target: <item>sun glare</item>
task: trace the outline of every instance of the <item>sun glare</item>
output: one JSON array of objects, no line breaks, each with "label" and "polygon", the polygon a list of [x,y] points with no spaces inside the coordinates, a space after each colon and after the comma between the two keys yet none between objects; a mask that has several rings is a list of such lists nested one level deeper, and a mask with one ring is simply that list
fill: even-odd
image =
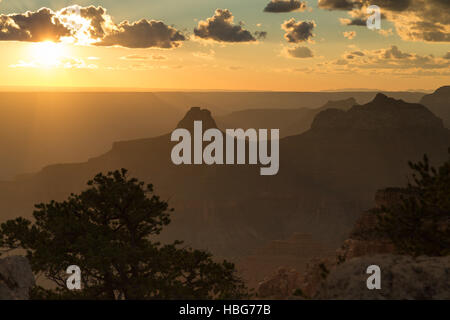
[{"label": "sun glare", "polygon": [[31,56],[34,62],[38,65],[42,67],[54,67],[60,64],[61,60],[67,53],[67,45],[60,43],[56,43],[49,41],[44,42],[33,43],[31,47]]}]

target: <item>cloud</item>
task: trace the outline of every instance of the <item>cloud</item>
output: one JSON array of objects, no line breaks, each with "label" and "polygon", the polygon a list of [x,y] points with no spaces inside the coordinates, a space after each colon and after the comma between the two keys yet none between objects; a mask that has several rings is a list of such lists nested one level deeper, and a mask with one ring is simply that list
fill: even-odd
[{"label": "cloud", "polygon": [[350,0],[319,0],[318,3],[319,8],[331,10],[350,10],[354,8],[354,1]]},{"label": "cloud", "polygon": [[210,52],[200,52],[202,51],[192,53],[194,57],[195,57],[207,60],[213,60],[215,56],[215,51],[213,50],[208,51]]},{"label": "cloud", "polygon": [[381,8],[382,18],[392,22],[395,26],[396,32],[403,40],[416,41],[439,42],[450,42],[450,1],[446,0],[319,0],[318,4],[320,8],[330,10],[346,10],[352,19],[341,19],[341,23],[349,25],[366,26],[367,12],[367,7],[371,5],[377,5]]},{"label": "cloud", "polygon": [[131,48],[177,48],[186,38],[182,33],[174,28],[160,21],[143,19],[132,23],[125,21],[118,24],[114,23],[112,17],[108,15],[105,8],[92,6],[84,7],[73,5],[55,12],[47,8],[42,8],[35,12],[30,11],[20,14],[0,15],[0,41],[31,41],[35,42],[46,41],[58,42],[64,40],[80,44],[91,44],[101,46],[121,46]]},{"label": "cloud", "polygon": [[411,54],[400,51],[397,46],[394,45],[390,48],[385,50],[383,54],[383,57],[386,59],[406,59],[412,57],[412,55]]},{"label": "cloud", "polygon": [[10,65],[9,67],[14,68],[37,68],[42,69],[40,68],[63,69],[96,69],[99,67],[94,64],[88,64],[82,59],[74,57],[62,57],[57,59],[50,64],[37,60],[28,61],[20,60],[18,63]]},{"label": "cloud", "polygon": [[353,55],[360,56],[364,56],[365,55],[364,52],[360,51],[354,51],[350,53]]},{"label": "cloud", "polygon": [[355,38],[357,33],[355,32],[357,31],[349,31],[347,32],[343,32],[344,37],[350,40],[354,39]]},{"label": "cloud", "polygon": [[256,31],[254,34],[257,39],[265,39],[267,36],[267,32],[265,31]]},{"label": "cloud", "polygon": [[298,43],[310,40],[314,35],[312,32],[316,25],[314,21],[301,21],[297,22],[294,18],[289,19],[291,20],[286,21],[281,25],[282,29],[286,31],[284,36],[288,42],[293,43]]},{"label": "cloud", "polygon": [[361,18],[348,19],[346,18],[341,18],[339,19],[341,23],[341,24],[351,26],[367,26],[366,20]]},{"label": "cloud", "polygon": [[[381,8],[386,10],[401,11],[406,10],[411,4],[412,0],[319,0],[317,5],[321,8],[331,10],[348,10],[357,9],[357,10],[370,5],[377,5]],[[430,0],[433,1],[446,1],[444,0]]]},{"label": "cloud", "polygon": [[235,25],[234,22],[234,18],[231,12],[227,9],[217,9],[213,17],[209,18],[205,21],[200,21],[194,31],[195,36],[202,39],[211,40],[219,42],[228,42],[232,43],[247,42],[253,42],[262,36],[266,36],[266,32],[259,32],[254,35],[249,31],[244,29],[241,24]]},{"label": "cloud", "polygon": [[32,42],[49,41],[58,41],[63,37],[71,36],[71,30],[64,25],[61,22],[52,10],[46,8],[42,8],[35,12],[28,12],[21,14],[0,15],[0,41],[28,41]]},{"label": "cloud", "polygon": [[175,29],[159,21],[143,19],[137,22],[131,23],[124,21],[119,24],[115,30],[108,34],[100,41],[95,43],[95,45],[102,46],[113,46],[117,45],[129,48],[149,48],[153,47],[169,49],[179,47],[181,42],[186,40],[185,36]]},{"label": "cloud", "polygon": [[450,59],[445,59],[445,57],[436,57],[432,55],[423,55],[412,52],[407,52],[396,46],[372,50],[361,50],[352,45],[350,50],[343,53],[340,58],[332,60],[326,60],[315,64],[309,63],[307,68],[299,69],[292,69],[289,71],[298,71],[308,73],[321,74],[329,76],[333,74],[343,74],[353,76],[361,75],[368,76],[378,75],[386,77],[408,77],[408,78],[421,76],[434,77],[443,77],[450,76]]},{"label": "cloud", "polygon": [[167,60],[167,57],[163,55],[153,54],[155,55],[136,54],[129,54],[131,55],[124,56],[120,58],[121,60],[140,61],[153,60],[158,61]]},{"label": "cloud", "polygon": [[283,13],[297,11],[304,11],[307,9],[307,5],[305,2],[298,0],[271,0],[267,5],[264,10],[264,12],[277,13]]},{"label": "cloud", "polygon": [[393,35],[393,31],[391,27],[390,29],[381,29],[377,32],[380,34],[386,37]]},{"label": "cloud", "polygon": [[309,58],[314,57],[314,55],[312,51],[307,47],[302,46],[298,46],[294,48],[287,48],[286,47],[285,52],[289,57],[296,58]]},{"label": "cloud", "polygon": [[373,73],[399,75],[437,75],[450,74],[450,61],[443,58],[434,57],[433,55],[421,55],[416,53],[403,51],[398,47],[393,45],[388,48],[373,50],[356,50],[349,52],[344,52],[343,58],[328,62],[324,62],[326,67],[328,65],[329,69],[321,69],[332,73],[336,65],[342,67],[339,72],[360,73]]},{"label": "cloud", "polygon": [[[84,28],[87,35],[88,35],[93,39],[97,39],[105,37],[105,28],[108,24],[111,28],[113,25],[112,20],[110,16],[106,14],[106,10],[102,7],[89,6],[87,7],[82,7],[78,5],[73,5],[68,7],[64,8],[57,12],[57,15],[62,22],[72,29],[79,31]],[[83,24],[84,20],[88,24]]]}]

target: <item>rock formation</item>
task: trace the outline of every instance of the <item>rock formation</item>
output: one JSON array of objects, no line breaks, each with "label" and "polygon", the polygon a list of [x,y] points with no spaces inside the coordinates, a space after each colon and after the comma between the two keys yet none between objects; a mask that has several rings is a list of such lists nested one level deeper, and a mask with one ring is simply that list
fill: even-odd
[{"label": "rock formation", "polygon": [[295,291],[299,286],[299,282],[300,274],[294,269],[288,270],[284,268],[280,268],[273,276],[259,284],[257,292],[258,298],[282,299],[293,295]]},{"label": "rock formation", "polygon": [[340,129],[349,130],[353,129],[364,130],[376,130],[381,128],[390,129],[403,129],[442,128],[443,124],[441,119],[437,117],[425,107],[423,105],[407,103],[401,100],[396,100],[380,93],[375,98],[372,102],[362,106],[353,106],[350,110],[346,111],[335,109],[328,109],[318,114],[315,119],[311,127],[313,129]]},{"label": "rock formation", "polygon": [[424,96],[420,102],[420,103],[424,105],[428,108],[437,116],[443,119],[444,125],[448,128],[450,128],[450,86],[445,86],[436,90],[434,93]]},{"label": "rock formation", "polygon": [[[284,240],[277,240],[271,241],[251,254],[237,261],[236,264],[241,275],[246,282],[247,286],[251,288],[261,288],[261,282],[276,283],[279,280],[271,281],[279,278],[279,270],[295,270],[295,272],[301,273],[305,271],[305,267],[308,261],[316,257],[332,257],[334,252],[330,247],[325,245],[309,234],[295,233],[292,236]],[[264,284],[262,288],[267,288]]]},{"label": "rock formation", "polygon": [[190,131],[194,131],[193,130],[194,121],[201,121],[203,130],[206,130],[212,128],[217,128],[215,121],[212,117],[210,111],[206,109],[202,109],[199,107],[192,107],[186,114],[182,120],[178,123],[177,128],[184,128]]},{"label": "rock formation", "polygon": [[[331,271],[318,291],[316,298],[320,299],[371,300],[426,300],[431,299],[446,300],[450,299],[450,256],[442,257],[422,257],[414,258],[406,256],[394,255],[376,255],[356,258],[338,266]],[[371,265],[376,265],[380,267],[381,271],[381,290],[368,290],[366,282],[369,276],[366,272],[367,267]]]},{"label": "rock formation", "polygon": [[29,297],[29,291],[35,284],[35,279],[28,261],[25,257],[19,256],[10,256],[0,260],[0,300],[27,300]]}]

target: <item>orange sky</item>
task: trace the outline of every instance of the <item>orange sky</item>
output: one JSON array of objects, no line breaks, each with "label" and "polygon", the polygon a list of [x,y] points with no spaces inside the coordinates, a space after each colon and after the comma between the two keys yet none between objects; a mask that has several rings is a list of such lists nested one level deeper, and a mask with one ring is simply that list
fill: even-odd
[{"label": "orange sky", "polygon": [[[306,4],[304,8],[286,12],[263,12],[267,4],[283,0],[258,0],[244,6],[240,1],[198,1],[199,9],[185,8],[186,2],[176,1],[180,8],[162,1],[155,1],[141,9],[142,2],[131,1],[128,9],[119,6],[117,1],[108,1],[109,7],[93,7],[89,17],[81,10],[67,16],[63,9],[75,3],[71,1],[54,1],[53,7],[46,1],[38,1],[28,8],[29,1],[5,1],[0,3],[0,12],[7,22],[0,31],[0,49],[2,53],[0,87],[24,87],[31,86],[105,88],[125,89],[130,88],[151,89],[250,90],[312,91],[356,88],[392,90],[431,89],[450,83],[450,26],[439,22],[441,17],[431,17],[442,34],[438,37],[431,39],[427,30],[414,30],[417,19],[428,19],[427,10],[434,13],[441,2],[434,0],[421,0],[426,6],[422,15],[415,7],[402,8],[385,6],[380,9],[388,18],[382,21],[382,29],[373,31],[364,26],[347,25],[358,13],[354,10],[339,10],[333,7],[333,1],[293,1]],[[30,22],[42,7],[47,7],[45,13],[51,17],[51,25],[20,24],[19,14]],[[84,10],[90,5],[99,5],[98,1],[77,1],[83,6],[74,8]],[[101,27],[94,22],[99,16],[102,20]],[[370,0],[346,0],[352,2],[370,2]],[[71,33],[66,35],[61,29],[66,27]],[[55,27],[60,20],[62,26]]]}]

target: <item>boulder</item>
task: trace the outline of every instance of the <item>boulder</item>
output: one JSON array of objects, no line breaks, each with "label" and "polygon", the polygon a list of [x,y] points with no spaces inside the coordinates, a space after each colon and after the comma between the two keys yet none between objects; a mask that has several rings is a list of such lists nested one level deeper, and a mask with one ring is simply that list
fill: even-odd
[{"label": "boulder", "polygon": [[[321,299],[363,300],[428,300],[433,299],[446,300],[450,299],[450,256],[442,257],[428,257],[424,256],[415,258],[407,256],[389,255],[366,256],[353,259],[338,265],[332,269],[320,288],[315,298]],[[367,285],[367,279],[371,276],[365,272],[370,265],[378,265],[381,270],[381,289],[368,290]]]},{"label": "boulder", "polygon": [[10,256],[0,260],[0,300],[25,300],[29,299],[29,291],[35,284],[35,279],[28,261],[24,256]]}]

